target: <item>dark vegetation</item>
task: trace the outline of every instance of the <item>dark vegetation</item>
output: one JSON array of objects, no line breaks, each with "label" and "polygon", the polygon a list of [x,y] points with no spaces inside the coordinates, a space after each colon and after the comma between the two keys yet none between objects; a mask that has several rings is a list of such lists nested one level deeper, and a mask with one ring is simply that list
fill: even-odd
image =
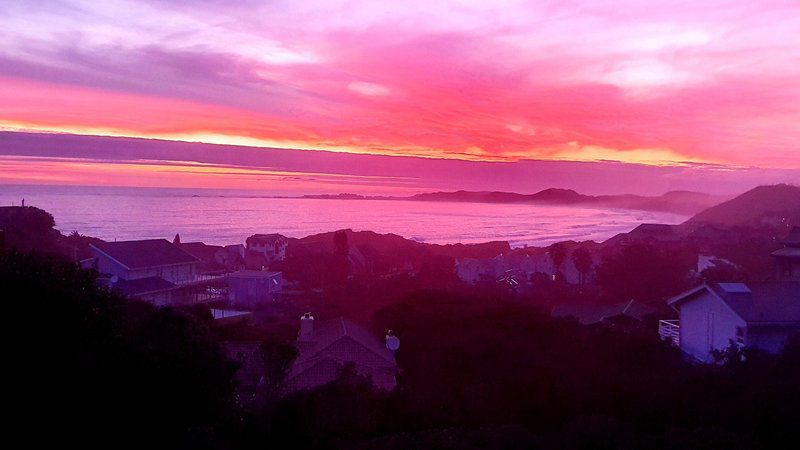
[{"label": "dark vegetation", "polygon": [[54,228],[55,224],[53,216],[44,210],[35,207],[5,206],[0,208],[0,230],[4,230],[5,238],[5,247],[15,249],[21,252],[35,251],[41,253],[62,255],[72,260],[79,260],[91,256],[88,247],[90,243],[100,241],[99,239],[80,235],[77,231],[64,235]]},{"label": "dark vegetation", "polygon": [[[237,410],[231,405],[232,368],[209,337],[207,322],[183,311],[148,306],[95,288],[92,274],[58,259],[7,252],[0,257],[0,282],[28,317],[36,317],[36,333],[20,333],[14,366],[20,379],[13,385],[24,393],[18,416],[30,425],[48,431],[31,438],[42,442],[53,439],[87,445],[149,443],[156,446],[226,448],[781,448],[798,439],[800,388],[800,344],[794,344],[778,358],[753,353],[743,362],[736,356],[720,367],[694,367],[683,362],[676,350],[656,340],[653,334],[583,327],[572,321],[552,321],[535,305],[499,296],[419,290],[375,313],[375,329],[393,328],[404,343],[399,355],[399,388],[393,393],[379,392],[346,366],[335,383],[279,399],[273,395],[255,410]],[[287,350],[274,346],[265,351],[281,353]]]},{"label": "dark vegetation", "polygon": [[59,442],[84,447],[105,446],[110,447],[154,443],[157,436],[162,444],[189,446],[196,440],[213,441],[215,428],[229,416],[234,366],[226,360],[208,334],[208,322],[177,310],[155,307],[142,302],[129,300],[96,287],[93,272],[79,270],[75,265],[60,258],[8,251],[0,253],[0,282],[7,307],[6,314],[12,333],[7,343],[13,352],[13,379],[8,386],[18,397],[18,408],[9,410],[27,426],[26,445],[38,447]]}]

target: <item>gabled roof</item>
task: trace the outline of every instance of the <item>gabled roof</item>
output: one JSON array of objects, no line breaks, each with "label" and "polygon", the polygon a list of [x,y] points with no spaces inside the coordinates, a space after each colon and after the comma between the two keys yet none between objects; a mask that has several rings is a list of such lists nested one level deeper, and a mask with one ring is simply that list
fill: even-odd
[{"label": "gabled roof", "polygon": [[322,353],[334,343],[343,338],[348,337],[360,344],[368,350],[380,357],[390,364],[395,365],[394,356],[376,336],[366,329],[352,321],[344,318],[339,318],[319,323],[314,325],[313,338],[314,343],[310,346],[302,349],[295,362],[300,363],[312,359]]},{"label": "gabled roof", "polygon": [[179,248],[187,253],[204,262],[209,262],[214,261],[216,252],[222,250],[223,246],[210,245],[200,242],[188,242],[178,244]]},{"label": "gabled roof", "polygon": [[115,284],[115,288],[124,294],[130,296],[136,296],[166,291],[176,288],[176,285],[160,277],[148,277],[132,280],[125,280],[121,279]]},{"label": "gabled roof", "polygon": [[800,325],[800,282],[782,281],[780,282],[753,282],[745,284],[750,292],[743,289],[734,289],[724,287],[725,283],[699,286],[673,298],[668,302],[670,306],[677,307],[682,303],[690,300],[705,292],[711,293],[722,301],[737,315],[748,324],[757,325]]},{"label": "gabled roof", "polygon": [[198,259],[165,239],[153,239],[149,240],[104,242],[90,244],[92,247],[129,269],[136,269],[198,263]]},{"label": "gabled roof", "polygon": [[[349,362],[354,363],[357,371],[362,374],[369,375],[375,385],[383,389],[392,389],[396,383],[395,378],[396,365],[393,353],[386,348],[381,341],[369,331],[352,321],[343,318],[339,318],[314,325],[313,342],[297,342],[300,353],[293,363],[292,367],[287,375],[287,386],[293,386],[289,389],[305,388],[323,384],[332,380],[334,368]],[[345,347],[333,345],[338,343],[345,343]]]}]

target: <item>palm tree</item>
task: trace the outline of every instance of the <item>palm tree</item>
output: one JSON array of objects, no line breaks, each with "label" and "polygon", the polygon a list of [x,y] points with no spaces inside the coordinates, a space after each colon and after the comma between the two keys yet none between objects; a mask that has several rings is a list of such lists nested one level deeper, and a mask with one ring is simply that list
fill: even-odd
[{"label": "palm tree", "polygon": [[561,267],[563,263],[566,256],[566,250],[563,243],[556,243],[551,245],[548,251],[548,255],[549,254],[554,266],[554,279],[561,271]]},{"label": "palm tree", "polygon": [[572,252],[571,258],[576,268],[580,275],[579,283],[582,285],[584,284],[586,276],[592,268],[593,260],[590,252],[583,247],[581,247]]}]

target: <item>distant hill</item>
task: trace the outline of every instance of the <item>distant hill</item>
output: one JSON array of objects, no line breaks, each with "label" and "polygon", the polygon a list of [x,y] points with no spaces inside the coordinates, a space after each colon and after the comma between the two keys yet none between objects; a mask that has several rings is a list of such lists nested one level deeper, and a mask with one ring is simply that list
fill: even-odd
[{"label": "distant hill", "polygon": [[762,186],[753,189],[733,199],[707,209],[695,215],[686,223],[691,225],[710,224],[732,226],[769,227],[784,227],[800,225],[800,187],[786,184]]},{"label": "distant hill", "polygon": [[573,190],[551,188],[532,194],[523,194],[506,192],[466,191],[424,193],[415,195],[407,199],[418,201],[442,201],[465,202],[494,203],[521,203],[565,205],[577,205],[596,206],[664,212],[689,215],[696,213],[721,202],[722,198],[703,193],[684,191],[673,191],[660,196],[618,195],[609,195],[593,196],[581,194]]}]

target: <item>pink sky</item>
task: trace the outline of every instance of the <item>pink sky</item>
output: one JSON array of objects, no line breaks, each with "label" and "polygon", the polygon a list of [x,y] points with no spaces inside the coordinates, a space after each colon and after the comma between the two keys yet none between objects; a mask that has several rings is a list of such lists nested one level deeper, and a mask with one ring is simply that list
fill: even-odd
[{"label": "pink sky", "polygon": [[[707,165],[715,170],[784,170],[777,179],[784,181],[800,163],[800,2],[771,0],[749,1],[510,1],[246,1],[231,5],[228,1],[103,0],[11,2],[0,3],[0,129],[168,139],[240,145],[503,162],[534,160],[611,161],[657,166]],[[54,181],[83,167],[89,180],[99,167],[54,161],[47,169],[18,160],[11,178],[9,155],[0,167],[0,181]],[[232,185],[225,176],[208,181],[217,186]],[[4,148],[0,153],[14,155],[13,149]]]}]

